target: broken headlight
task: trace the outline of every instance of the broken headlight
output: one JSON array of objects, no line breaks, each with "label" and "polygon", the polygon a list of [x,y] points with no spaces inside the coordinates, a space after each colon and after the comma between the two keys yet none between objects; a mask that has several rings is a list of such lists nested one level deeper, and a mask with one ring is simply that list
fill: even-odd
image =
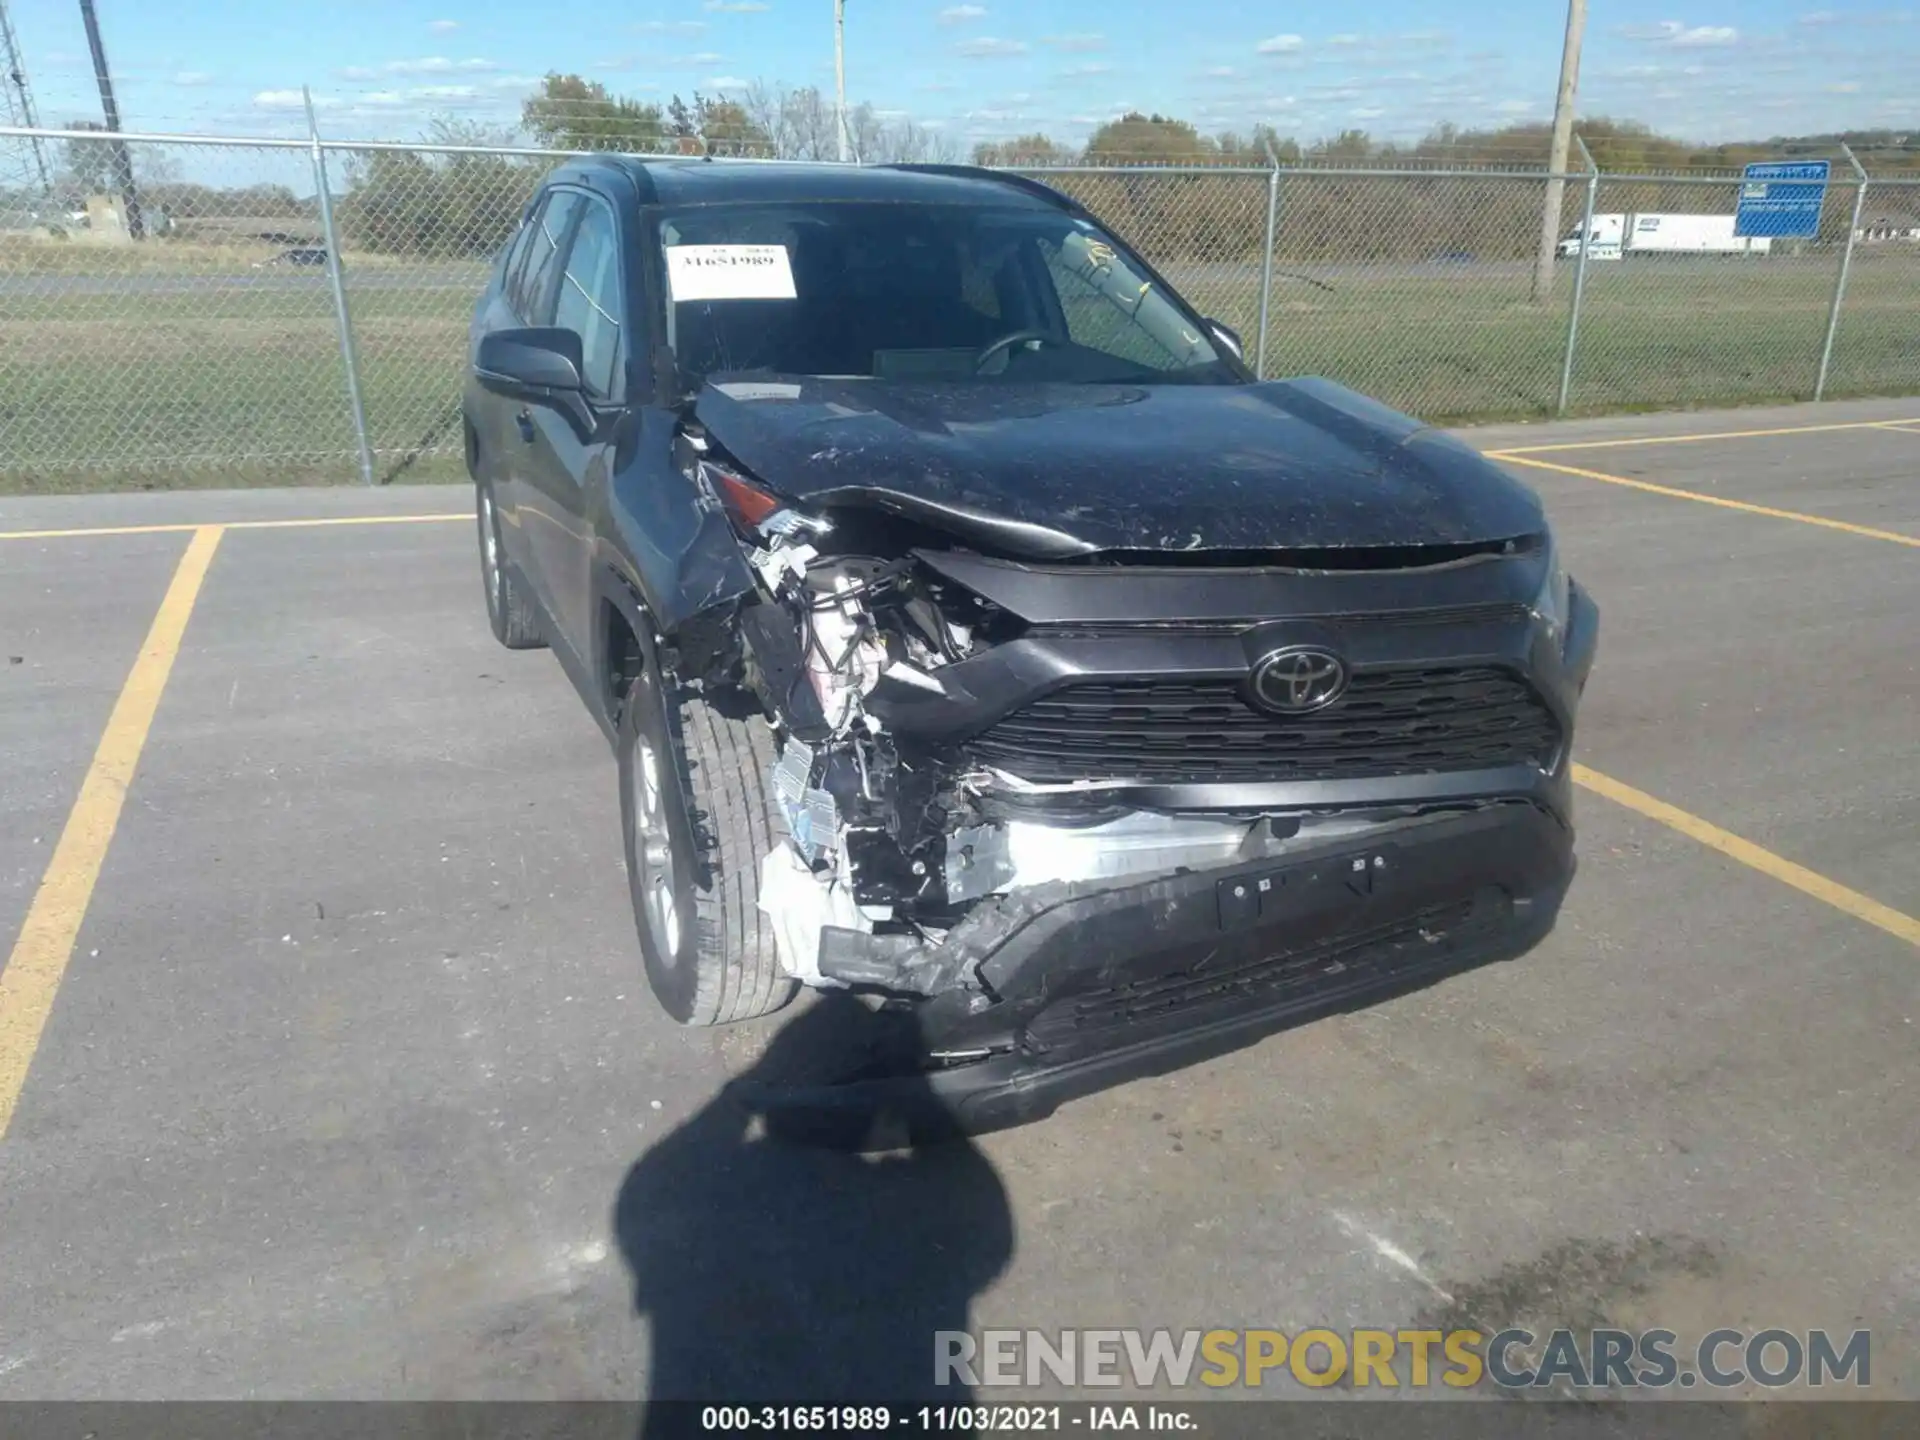
[{"label": "broken headlight", "polygon": [[1554,537],[1549,530],[1545,538],[1546,567],[1544,581],[1531,606],[1534,617],[1546,630],[1557,651],[1564,651],[1570,619],[1570,579],[1562,563]]}]

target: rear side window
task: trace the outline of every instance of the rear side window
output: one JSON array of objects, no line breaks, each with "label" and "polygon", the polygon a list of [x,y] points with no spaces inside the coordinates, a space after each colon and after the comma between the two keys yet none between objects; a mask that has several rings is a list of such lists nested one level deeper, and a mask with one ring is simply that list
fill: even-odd
[{"label": "rear side window", "polygon": [[551,193],[531,224],[531,233],[518,272],[509,281],[507,300],[521,320],[530,325],[548,324],[553,304],[552,282],[557,268],[558,247],[582,198],[579,192],[560,190]]},{"label": "rear side window", "polygon": [[590,200],[571,243],[561,282],[552,324],[575,331],[582,337],[582,379],[599,399],[617,398],[622,306],[618,244],[614,218],[608,206]]}]

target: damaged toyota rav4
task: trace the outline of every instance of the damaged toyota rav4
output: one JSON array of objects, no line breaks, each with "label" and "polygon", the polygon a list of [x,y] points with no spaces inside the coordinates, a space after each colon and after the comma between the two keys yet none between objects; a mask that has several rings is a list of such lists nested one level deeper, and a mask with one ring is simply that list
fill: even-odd
[{"label": "damaged toyota rav4", "polygon": [[464,411],[488,616],[508,647],[550,645],[616,751],[632,906],[650,988],[674,1020],[704,1026],[769,1014],[807,987],[850,991],[878,1015],[909,1014],[913,1045],[851,1067],[822,1093],[863,1104],[904,1085],[972,1128],[1038,1115],[1065,1097],[1231,1048],[1287,1025],[1528,951],[1550,930],[1573,873],[1569,746],[1597,639],[1597,607],[1568,576],[1534,493],[1449,435],[1321,378],[1260,382],[1229,326],[1204,318],[1087,210],[1039,182],[959,167],[855,167],[593,158],[564,165],[540,189],[474,313]]}]

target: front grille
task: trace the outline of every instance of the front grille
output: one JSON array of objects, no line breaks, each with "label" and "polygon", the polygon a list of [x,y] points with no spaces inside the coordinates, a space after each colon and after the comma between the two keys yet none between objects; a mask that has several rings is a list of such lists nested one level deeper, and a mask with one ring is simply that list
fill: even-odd
[{"label": "front grille", "polygon": [[1417,914],[1363,930],[1348,932],[1299,949],[1216,971],[1212,966],[1129,982],[1061,997],[1041,1012],[1027,1028],[1031,1043],[1044,1047],[1114,1029],[1145,1025],[1192,1010],[1219,1006],[1245,1010],[1283,1002],[1292,994],[1309,996],[1323,991],[1360,989],[1386,983],[1422,963],[1450,958],[1462,943],[1493,928],[1512,913],[1511,902],[1503,896],[1496,902],[1457,901],[1431,907]]},{"label": "front grille", "polygon": [[[1485,602],[1403,611],[1332,613],[1310,617],[1338,632],[1360,628],[1399,628],[1521,623],[1529,617],[1528,606],[1507,602]],[[1051,640],[1103,639],[1115,637],[1135,638],[1156,632],[1200,636],[1239,635],[1264,622],[1258,617],[1233,619],[1172,621],[1154,625],[1134,620],[1107,622],[1039,622],[1028,627],[1029,634]]]},{"label": "front grille", "polygon": [[1530,685],[1513,672],[1497,667],[1452,667],[1358,672],[1343,699],[1322,712],[1282,717],[1252,707],[1235,679],[1080,682],[1027,704],[970,741],[971,758],[1038,783],[1107,779],[1197,783],[1216,780],[1310,781],[1456,771],[1549,761],[1561,738],[1553,715]]}]

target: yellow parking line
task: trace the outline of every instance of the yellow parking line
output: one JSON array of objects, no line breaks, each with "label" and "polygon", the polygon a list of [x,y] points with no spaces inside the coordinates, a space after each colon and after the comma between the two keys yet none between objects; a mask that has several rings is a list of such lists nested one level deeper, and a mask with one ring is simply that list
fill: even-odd
[{"label": "yellow parking line", "polygon": [[1920,423],[1920,419],[1911,420],[1846,422],[1720,432],[1589,440],[1507,448],[1500,453],[1508,455],[1533,454],[1617,446],[1638,446],[1701,442],[1842,431]]},{"label": "yellow parking line", "polygon": [[223,526],[196,527],[119,695],[16,942],[0,975],[0,1139],[4,1139],[86,913],[131,781],[207,571],[222,538]]},{"label": "yellow parking line", "polygon": [[1878,422],[1874,428],[1912,435],[1920,435],[1920,420]]},{"label": "yellow parking line", "polygon": [[[221,522],[217,528],[228,530],[259,530],[424,523],[474,520],[473,512],[332,517]],[[0,532],[0,541],[103,537],[195,532],[208,527],[199,521],[140,525],[11,531]]]},{"label": "yellow parking line", "polygon": [[1920,946],[1920,921],[1724,830],[1707,821],[1582,765],[1574,764],[1572,777],[1583,787],[1670,828],[1749,867],[1913,945]]},{"label": "yellow parking line", "polygon": [[1785,519],[1912,547],[1920,548],[1920,538],[1805,513],[1754,504],[1567,465],[1535,459],[1505,451],[1485,452],[1490,459],[1611,483],[1662,495],[1773,518]]}]

